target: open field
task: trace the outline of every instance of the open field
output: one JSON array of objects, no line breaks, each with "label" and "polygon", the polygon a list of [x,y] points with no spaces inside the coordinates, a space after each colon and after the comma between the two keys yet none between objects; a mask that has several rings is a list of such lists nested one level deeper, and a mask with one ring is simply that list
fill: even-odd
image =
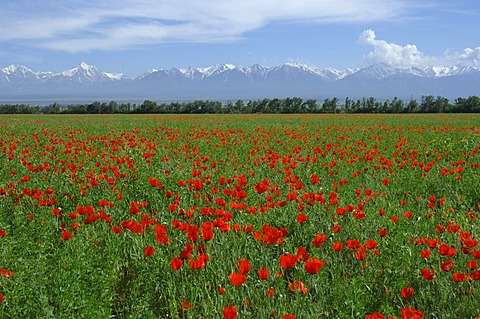
[{"label": "open field", "polygon": [[0,318],[384,318],[480,318],[480,169],[480,115],[336,115],[247,115],[187,116],[176,115],[28,116],[0,116]]}]

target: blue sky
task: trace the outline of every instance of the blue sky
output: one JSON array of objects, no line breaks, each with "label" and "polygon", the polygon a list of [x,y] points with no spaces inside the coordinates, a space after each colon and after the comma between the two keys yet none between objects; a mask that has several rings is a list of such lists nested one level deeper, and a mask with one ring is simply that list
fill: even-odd
[{"label": "blue sky", "polygon": [[136,77],[151,68],[162,68],[194,66],[199,67],[222,63],[241,65],[261,64],[271,66],[289,62],[296,62],[319,67],[354,68],[381,62],[401,67],[459,63],[480,66],[480,1],[471,0],[261,0],[69,0],[1,0],[0,5],[0,68],[12,64],[22,64],[36,71],[62,71],[83,62],[95,65],[104,71],[124,73]]}]

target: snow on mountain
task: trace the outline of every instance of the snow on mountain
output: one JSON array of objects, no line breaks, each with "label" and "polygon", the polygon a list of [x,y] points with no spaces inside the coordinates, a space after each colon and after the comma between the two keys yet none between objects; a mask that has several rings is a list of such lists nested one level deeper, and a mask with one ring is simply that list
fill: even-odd
[{"label": "snow on mountain", "polygon": [[480,69],[475,67],[463,65],[455,65],[453,66],[435,66],[427,68],[424,70],[431,76],[438,77],[442,77],[458,75],[471,74],[480,71]]},{"label": "snow on mountain", "polygon": [[54,75],[51,77],[60,82],[67,82],[88,83],[101,82],[113,80],[108,75],[102,72],[96,67],[88,64],[84,62],[82,62],[77,66],[69,69]]},{"label": "snow on mountain", "polygon": [[26,67],[21,65],[11,65],[4,68],[0,69],[0,81],[14,84],[19,83],[30,80],[35,80],[37,77],[33,71]]},{"label": "snow on mountain", "polygon": [[462,65],[444,66],[436,66],[425,68],[412,67],[400,68],[385,64],[376,64],[360,69],[350,69],[338,70],[334,68],[325,68],[321,69],[300,63],[288,63],[270,67],[257,64],[249,66],[236,66],[232,64],[218,64],[214,66],[161,69],[152,69],[132,80],[123,74],[104,72],[92,65],[83,62],[76,66],[61,72],[35,72],[24,66],[12,65],[0,69],[0,96],[17,95],[22,96],[40,94],[44,95],[55,94],[94,94],[100,96],[107,93],[111,96],[123,96],[143,94],[148,97],[152,94],[172,98],[187,96],[197,98],[212,98],[216,97],[227,98],[259,98],[269,96],[342,96],[346,94],[365,95],[391,94],[395,96],[402,94],[406,96],[430,94],[451,95],[452,97],[476,95],[480,86],[480,68]]}]

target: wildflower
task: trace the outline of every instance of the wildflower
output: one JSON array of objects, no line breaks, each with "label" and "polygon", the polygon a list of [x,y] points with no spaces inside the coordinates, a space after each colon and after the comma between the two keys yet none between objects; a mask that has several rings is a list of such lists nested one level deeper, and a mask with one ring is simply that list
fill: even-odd
[{"label": "wildflower", "polygon": [[61,236],[64,241],[66,241],[72,238],[73,236],[73,234],[68,231],[64,230],[64,232],[63,230]]},{"label": "wildflower", "polygon": [[247,278],[246,276],[242,274],[233,273],[229,275],[229,279],[232,284],[237,287],[242,285],[242,284],[246,282]]},{"label": "wildflower", "polygon": [[182,259],[178,258],[172,258],[171,263],[171,269],[173,270],[177,270],[181,268],[183,263]]},{"label": "wildflower", "polygon": [[154,247],[150,246],[146,246],[144,249],[144,255],[150,257],[154,255],[155,249]]},{"label": "wildflower", "polygon": [[233,306],[228,306],[223,309],[223,313],[224,319],[233,319],[237,318],[238,312],[237,314],[237,309]]},{"label": "wildflower", "polygon": [[431,269],[424,268],[421,270],[421,274],[424,279],[429,280],[433,280],[435,276],[435,270]]},{"label": "wildflower", "polygon": [[411,299],[413,297],[414,293],[414,289],[411,287],[401,288],[401,294],[403,298],[407,299]]},{"label": "wildflower", "polygon": [[340,252],[342,250],[343,246],[344,245],[340,242],[334,242],[333,244],[333,248],[335,252]]},{"label": "wildflower", "polygon": [[318,248],[322,246],[326,240],[327,238],[328,237],[324,234],[320,234],[320,233],[315,236],[316,237],[312,240],[312,244],[316,247]]},{"label": "wildflower", "polygon": [[294,281],[289,283],[288,285],[291,292],[294,292],[299,291],[303,293],[304,294],[306,294],[308,290],[304,285],[302,281],[294,280]]},{"label": "wildflower", "polygon": [[410,307],[403,308],[400,314],[402,319],[423,319],[424,317],[424,316],[423,312],[420,311]]},{"label": "wildflower", "polygon": [[295,256],[291,254],[287,254],[285,255],[281,255],[280,258],[280,266],[284,269],[292,268],[295,266],[296,260]]},{"label": "wildflower", "polygon": [[324,265],[325,264],[325,260],[319,260],[315,258],[311,258],[308,262],[306,262],[304,266],[306,271],[310,274],[315,274],[319,272]]},{"label": "wildflower", "polygon": [[269,275],[269,271],[264,266],[262,269],[258,270],[258,275],[260,280],[265,280],[267,279]]}]

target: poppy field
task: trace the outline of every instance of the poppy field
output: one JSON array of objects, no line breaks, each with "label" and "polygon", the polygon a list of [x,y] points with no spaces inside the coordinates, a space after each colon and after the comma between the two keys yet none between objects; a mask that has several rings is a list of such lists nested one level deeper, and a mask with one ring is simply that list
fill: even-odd
[{"label": "poppy field", "polygon": [[479,115],[348,115],[98,115],[0,116],[0,318],[368,318],[480,318],[480,146]]}]

